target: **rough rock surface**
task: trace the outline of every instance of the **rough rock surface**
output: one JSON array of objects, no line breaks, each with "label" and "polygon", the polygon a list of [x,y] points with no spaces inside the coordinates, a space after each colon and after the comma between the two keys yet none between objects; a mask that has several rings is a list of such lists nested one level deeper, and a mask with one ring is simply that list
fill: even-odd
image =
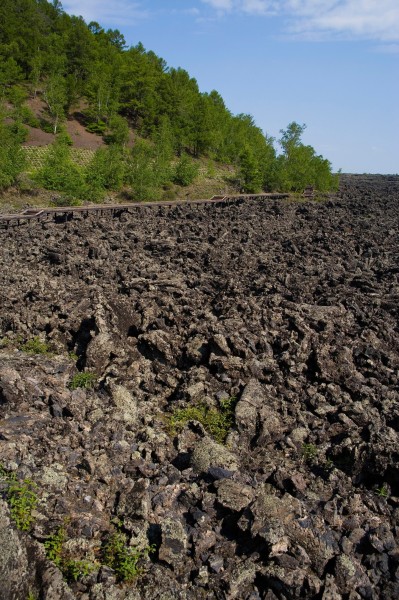
[{"label": "rough rock surface", "polygon": [[[81,216],[55,222],[36,222],[0,231],[0,462],[5,470],[36,482],[39,501],[32,530],[22,534],[11,524],[8,505],[0,500],[0,587],[3,600],[26,600],[29,593],[37,597],[92,600],[258,599],[387,600],[399,597],[399,323],[399,176],[343,176],[339,193],[324,202],[254,201],[227,206],[211,205],[136,209],[110,217]],[[153,543],[156,552],[140,561],[141,575],[130,585],[117,583],[115,573],[104,565],[68,584],[45,556],[43,542],[56,527],[66,522],[68,544],[77,557],[94,556],[117,517],[132,546],[143,548]],[[173,432],[164,416],[200,402],[217,409],[222,399],[236,397],[235,421],[224,446],[215,442],[200,423],[193,421]],[[78,370],[96,373],[93,389],[72,389],[67,385]],[[50,343],[52,354],[31,354],[22,350],[23,343],[37,336]]]}]

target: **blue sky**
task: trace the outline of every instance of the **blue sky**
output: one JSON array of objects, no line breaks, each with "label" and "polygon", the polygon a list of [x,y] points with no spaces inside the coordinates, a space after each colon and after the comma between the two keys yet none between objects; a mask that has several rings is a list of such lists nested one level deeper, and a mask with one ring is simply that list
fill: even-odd
[{"label": "blue sky", "polygon": [[63,0],[63,9],[71,14],[82,15],[87,22],[95,19],[105,28],[118,28],[130,46],[140,42],[166,60],[169,66],[185,68],[197,81],[202,92],[218,90],[233,113],[249,113],[266,133],[278,139],[281,131],[292,121],[308,125],[302,139],[344,172],[399,173],[399,0],[112,0]]}]

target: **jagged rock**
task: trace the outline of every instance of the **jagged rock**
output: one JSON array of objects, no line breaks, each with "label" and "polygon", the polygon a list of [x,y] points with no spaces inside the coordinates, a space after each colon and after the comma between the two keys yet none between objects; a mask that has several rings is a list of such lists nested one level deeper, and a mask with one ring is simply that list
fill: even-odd
[{"label": "jagged rock", "polygon": [[[399,368],[397,235],[399,177],[342,176],[340,192],[321,203],[247,198],[227,205],[203,204],[137,208],[105,216],[82,213],[66,222],[36,221],[0,230],[0,496],[10,504],[9,483],[14,480],[26,490],[26,480],[34,480],[38,499],[31,531],[17,533],[5,507],[1,513],[0,594],[4,600],[26,600],[29,591],[41,598],[88,600],[213,600],[233,597],[247,600],[396,598],[398,594],[398,514]],[[118,581],[119,573],[104,564],[96,564],[93,572],[66,583],[60,571],[46,559],[42,542],[62,526],[66,532],[65,548],[72,559],[104,562],[102,544],[119,527],[133,553],[138,552],[141,575],[128,585]],[[176,422],[177,410],[200,404],[212,409],[211,422]],[[73,375],[94,371],[93,386],[70,389]],[[51,353],[27,353],[25,343],[36,338],[49,343]],[[229,398],[236,398],[235,415],[228,412]],[[147,545],[155,545],[155,551],[145,559]],[[224,445],[216,442],[211,435],[225,437]]]},{"label": "jagged rock", "polygon": [[112,399],[116,407],[113,417],[118,420],[131,425],[135,425],[139,416],[137,399],[133,395],[127,388],[122,385],[111,385],[110,388]]},{"label": "jagged rock", "polygon": [[254,498],[254,490],[248,486],[227,479],[223,479],[216,484],[218,502],[224,507],[235,511],[239,511],[246,507]]},{"label": "jagged rock", "polygon": [[133,519],[147,519],[149,515],[150,505],[150,498],[148,490],[149,482],[147,479],[139,479],[133,483],[132,481],[129,486],[129,490],[120,493],[117,511],[121,517],[126,516]]},{"label": "jagged rock", "polygon": [[257,380],[252,379],[246,386],[242,394],[240,399],[237,403],[235,409],[235,419],[239,432],[245,435],[250,440],[256,435],[259,421],[259,412],[265,401],[263,390],[260,384]]},{"label": "jagged rock", "polygon": [[162,539],[159,551],[159,558],[171,566],[174,570],[179,571],[185,568],[185,558],[187,547],[187,534],[182,524],[178,519],[167,518],[163,520],[161,527],[161,533]]},{"label": "jagged rock", "polygon": [[210,437],[206,436],[198,441],[194,448],[191,458],[191,464],[195,472],[200,473],[206,473],[211,468],[220,468],[232,471],[238,470],[238,462],[237,457],[224,446],[213,441]]},{"label": "jagged rock", "polygon": [[1,549],[0,570],[0,581],[1,597],[5,600],[18,600],[40,592],[46,600],[73,600],[74,596],[63,579],[60,571],[46,559],[43,548],[35,542],[29,539],[26,535],[22,535],[11,525],[6,504],[0,499],[0,545]]}]

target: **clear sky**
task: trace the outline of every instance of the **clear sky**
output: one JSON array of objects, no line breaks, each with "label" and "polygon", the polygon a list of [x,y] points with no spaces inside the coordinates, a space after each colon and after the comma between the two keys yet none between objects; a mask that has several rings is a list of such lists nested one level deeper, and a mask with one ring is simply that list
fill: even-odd
[{"label": "clear sky", "polygon": [[292,121],[308,125],[302,139],[344,172],[399,173],[399,0],[62,0],[65,12],[82,16],[88,22],[95,20],[104,28],[117,28],[124,35],[128,45],[135,45],[140,41],[145,47],[165,59],[170,67],[183,67],[197,80],[201,91],[208,92],[215,88],[222,96],[232,113],[249,113],[266,133],[278,139],[281,131]]}]

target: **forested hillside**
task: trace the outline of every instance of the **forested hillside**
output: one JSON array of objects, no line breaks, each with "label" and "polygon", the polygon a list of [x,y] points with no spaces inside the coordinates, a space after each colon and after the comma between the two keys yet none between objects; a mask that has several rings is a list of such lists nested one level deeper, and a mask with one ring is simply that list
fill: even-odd
[{"label": "forested hillside", "polygon": [[[184,69],[168,67],[165,61],[140,43],[128,48],[123,35],[119,30],[105,30],[96,22],[87,23],[80,17],[66,15],[59,0],[2,0],[0,7],[0,134],[2,141],[0,152],[0,189],[20,184],[21,172],[29,170],[30,183],[23,177],[23,186],[35,185],[64,192],[72,199],[100,199],[106,190],[128,188],[136,199],[158,198],[173,185],[187,185],[197,176],[199,159],[233,165],[236,188],[253,193],[259,190],[299,190],[311,183],[322,191],[330,189],[336,182],[330,163],[300,141],[304,127],[292,122],[282,134],[280,156],[276,152],[275,141],[263,133],[249,114],[232,115],[217,91],[201,92],[196,81]],[[72,160],[70,153],[71,142],[64,127],[67,117],[77,111],[86,130],[102,137],[106,144],[95,153],[90,163],[83,167]],[[39,169],[29,169],[21,145],[27,138],[26,125],[56,134],[55,141]],[[28,106],[31,98],[40,98],[45,109],[39,118]]]}]

